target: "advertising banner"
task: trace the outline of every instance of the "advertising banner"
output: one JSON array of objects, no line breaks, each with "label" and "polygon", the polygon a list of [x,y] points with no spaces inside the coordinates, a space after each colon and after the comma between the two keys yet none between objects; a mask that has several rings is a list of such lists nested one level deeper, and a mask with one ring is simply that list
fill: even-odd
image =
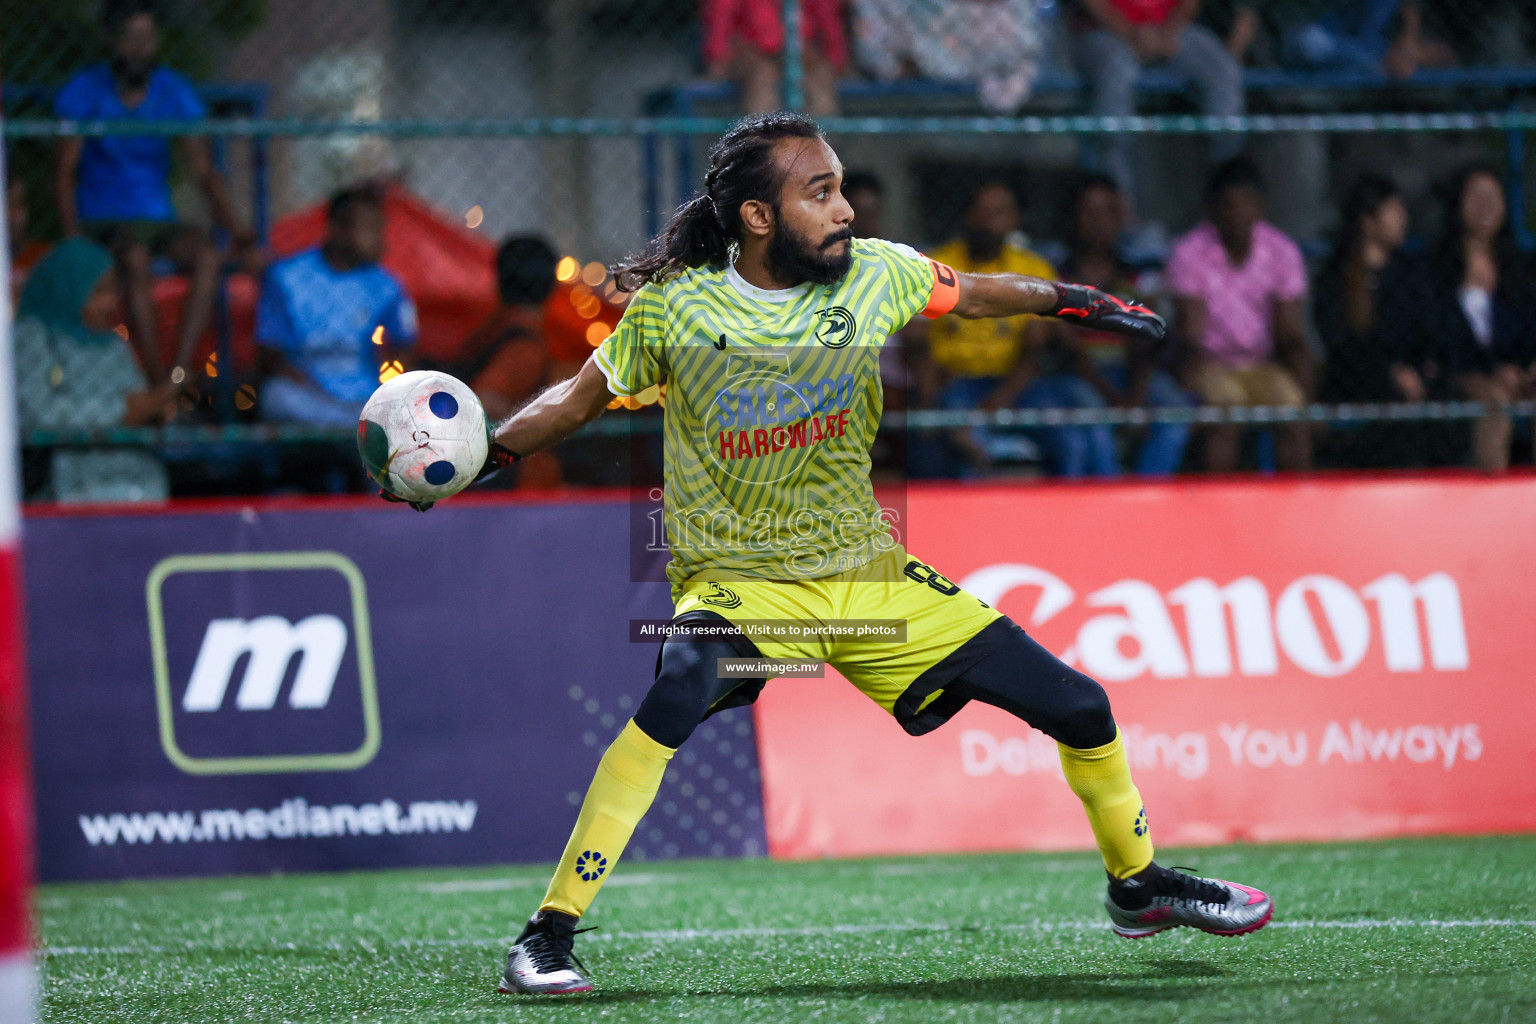
[{"label": "advertising banner", "polygon": [[[628,502],[530,503],[461,498],[426,515],[372,501],[299,507],[226,505],[189,513],[30,516],[25,529],[25,566],[40,876],[61,879],[557,860],[601,752],[637,707],[652,680],[657,644],[631,642],[629,620],[671,617],[665,585],[631,582]],[[765,844],[752,719],[741,709],[710,719],[676,760],[627,857],[760,855]]]},{"label": "advertising banner", "polygon": [[[1536,829],[1536,805],[1525,790],[1536,755],[1536,693],[1528,684],[1536,653],[1536,590],[1529,581],[1536,559],[1536,478],[1507,479],[1272,481],[911,490],[905,540],[911,553],[1019,623],[1054,653],[1103,683],[1109,694],[1159,844],[1336,839],[1437,832],[1477,833]],[[1062,780],[1054,743],[1002,711],[973,704],[936,732],[914,739],[829,670],[827,679],[775,682],[756,706],[771,854],[790,858],[974,850],[1092,848],[1081,808]]]}]

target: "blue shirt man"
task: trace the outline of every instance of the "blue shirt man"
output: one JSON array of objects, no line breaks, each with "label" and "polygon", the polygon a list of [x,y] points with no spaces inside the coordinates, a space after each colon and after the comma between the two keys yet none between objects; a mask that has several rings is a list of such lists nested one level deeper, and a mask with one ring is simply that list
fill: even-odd
[{"label": "blue shirt man", "polygon": [[[85,139],[80,156],[75,195],[77,213],[81,222],[174,221],[177,215],[170,195],[171,139],[153,136],[110,136]],[[82,70],[64,86],[54,102],[57,117],[73,120],[116,119],[143,121],[205,118],[207,109],[188,80],[165,67],[156,67],[148,78],[143,99],[132,108],[124,105],[110,64],[102,63]]]},{"label": "blue shirt man", "polygon": [[[194,354],[210,321],[225,254],[221,245],[201,229],[178,225],[170,191],[172,138],[129,135],[90,137],[65,135],[58,142],[54,185],[63,234],[85,234],[109,246],[117,260],[130,338],[151,380],[162,380],[162,347],[157,334],[152,293],[152,260],[168,256],[177,272],[191,278],[168,376],[171,383],[190,383],[196,374]],[[54,102],[57,116],[71,120],[184,121],[206,117],[206,108],[187,79],[160,65],[160,36],[154,0],[112,0],[104,5],[103,24],[111,41],[110,61],[83,69],[65,85]],[[227,233],[244,270],[257,274],[264,262],[257,237],[236,215],[223,177],[214,166],[207,138],[185,134],[174,141],[182,156],[186,177],[203,195],[213,222]]]},{"label": "blue shirt man", "polygon": [[339,193],[331,202],[325,243],[273,265],[266,275],[257,311],[256,338],[268,377],[260,393],[265,418],[320,424],[354,425],[364,403],[378,386],[382,364],[403,358],[417,339],[416,308],[398,280],[377,263],[382,254],[384,218],[378,197],[370,192],[358,190]]}]

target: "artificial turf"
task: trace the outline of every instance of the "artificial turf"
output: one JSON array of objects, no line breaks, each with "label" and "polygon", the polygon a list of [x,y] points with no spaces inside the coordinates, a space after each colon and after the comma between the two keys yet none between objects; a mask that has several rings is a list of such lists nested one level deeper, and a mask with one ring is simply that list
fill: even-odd
[{"label": "artificial turf", "polygon": [[600,929],[577,940],[598,989],[589,996],[532,998],[495,994],[506,945],[542,894],[547,867],[516,867],[44,886],[38,894],[44,1021],[623,1021],[865,1021],[1324,1022],[1536,1022],[1536,836],[1161,851],[1158,859],[1269,889],[1278,906],[1273,925],[1246,938],[1218,938],[1179,930],[1132,943],[1112,935],[1101,907],[1102,877],[1094,854],[994,855],[789,863],[761,861],[630,862],[620,868],[586,918]]}]

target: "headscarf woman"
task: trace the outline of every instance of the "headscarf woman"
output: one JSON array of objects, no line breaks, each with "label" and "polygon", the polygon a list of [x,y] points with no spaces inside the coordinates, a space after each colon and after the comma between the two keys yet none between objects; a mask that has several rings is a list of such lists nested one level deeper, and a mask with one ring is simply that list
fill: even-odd
[{"label": "headscarf woman", "polygon": [[[118,294],[112,257],[107,250],[83,238],[68,238],[54,247],[33,269],[20,298],[15,329],[18,418],[23,431],[158,425],[174,415],[173,394],[168,388],[151,391],[125,339],[111,329],[118,319]],[[97,502],[163,500],[169,495],[165,466],[152,454],[136,447],[104,447],[56,448],[50,452],[48,482],[32,497],[63,502]]]}]

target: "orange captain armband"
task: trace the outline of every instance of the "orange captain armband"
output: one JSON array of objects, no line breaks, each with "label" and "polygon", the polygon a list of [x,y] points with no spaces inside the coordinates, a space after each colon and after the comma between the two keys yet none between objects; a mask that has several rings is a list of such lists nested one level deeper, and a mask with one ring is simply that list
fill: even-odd
[{"label": "orange captain armband", "polygon": [[960,296],[960,288],[957,274],[951,267],[930,258],[928,260],[934,276],[933,289],[928,303],[921,311],[921,315],[928,318],[936,318],[951,312],[958,303]]}]

